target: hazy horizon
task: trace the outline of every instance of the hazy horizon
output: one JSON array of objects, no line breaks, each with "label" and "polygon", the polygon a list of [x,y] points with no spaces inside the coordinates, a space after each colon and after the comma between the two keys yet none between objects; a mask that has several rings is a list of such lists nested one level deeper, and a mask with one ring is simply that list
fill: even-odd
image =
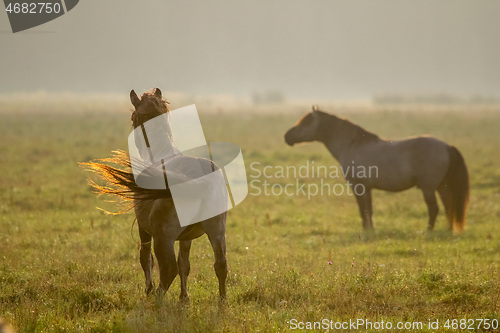
[{"label": "hazy horizon", "polygon": [[88,1],[81,1],[72,11],[53,21],[21,33],[11,34],[6,12],[0,14],[0,94],[26,91],[123,93],[133,89],[139,92],[154,87],[167,91],[180,91],[196,95],[224,94],[249,97],[256,92],[278,91],[288,98],[349,99],[369,98],[380,93],[405,93],[410,94],[444,92],[466,97],[476,94],[500,96],[500,1],[473,2],[461,0],[429,1],[362,0],[354,1],[257,1],[241,3],[226,1],[161,2],[151,1],[140,3],[130,0]]}]

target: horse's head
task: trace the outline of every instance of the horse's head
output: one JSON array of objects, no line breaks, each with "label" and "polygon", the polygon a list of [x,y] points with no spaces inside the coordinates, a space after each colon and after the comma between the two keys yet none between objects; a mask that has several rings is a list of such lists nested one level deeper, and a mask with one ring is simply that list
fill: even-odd
[{"label": "horse's head", "polygon": [[317,105],[313,105],[312,111],[308,113],[299,120],[296,125],[286,132],[285,137],[285,141],[288,145],[292,146],[297,143],[308,142],[314,141],[320,139],[320,131],[321,119],[324,113],[320,111]]},{"label": "horse's head", "polygon": [[131,102],[134,107],[131,117],[134,129],[149,120],[155,117],[170,111],[169,102],[165,99],[162,96],[161,90],[159,88],[155,88],[145,93],[139,98],[133,89],[130,93]]}]

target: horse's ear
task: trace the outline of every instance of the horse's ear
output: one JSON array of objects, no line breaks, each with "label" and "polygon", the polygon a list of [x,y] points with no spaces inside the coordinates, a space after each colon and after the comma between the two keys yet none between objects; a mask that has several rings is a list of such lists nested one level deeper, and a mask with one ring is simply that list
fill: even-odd
[{"label": "horse's ear", "polygon": [[312,112],[316,112],[319,111],[319,106],[317,105],[312,105]]},{"label": "horse's ear", "polygon": [[139,98],[133,89],[130,93],[130,98],[132,105],[137,108],[141,102]]},{"label": "horse's ear", "polygon": [[160,89],[159,88],[155,88],[155,97],[159,98],[160,100],[162,97],[162,93]]}]

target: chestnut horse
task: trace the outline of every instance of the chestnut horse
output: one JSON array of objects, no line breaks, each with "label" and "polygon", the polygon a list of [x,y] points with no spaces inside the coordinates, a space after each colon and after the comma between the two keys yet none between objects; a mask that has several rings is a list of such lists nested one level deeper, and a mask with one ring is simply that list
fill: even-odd
[{"label": "chestnut horse", "polygon": [[[384,140],[345,119],[319,111],[316,105],[313,110],[300,119],[285,135],[285,142],[292,147],[296,143],[316,141],[322,142],[339,163],[348,182],[354,187],[360,183],[364,191],[359,190],[354,192],[358,205],[364,229],[373,229],[371,189],[379,189],[387,191],[401,191],[417,186],[422,190],[429,214],[428,229],[432,230],[439,210],[435,192],[438,192],[444,205],[450,230],[462,231],[465,223],[465,214],[469,196],[469,180],[467,168],[461,153],[456,148],[430,136],[422,136],[399,141]],[[369,177],[362,173],[360,178],[357,172],[344,172],[350,168],[363,171],[373,169],[373,173]]]},{"label": "chestnut horse", "polygon": [[[118,150],[113,158],[104,159],[81,164],[85,167],[98,174],[106,181],[108,185],[102,186],[90,181],[93,188],[100,194],[111,194],[133,203],[138,224],[141,245],[140,250],[140,262],[145,275],[146,293],[150,293],[153,288],[152,272],[153,262],[153,256],[151,250],[152,241],[159,268],[160,282],[157,291],[161,296],[166,292],[175,278],[179,273],[181,289],[180,298],[187,298],[187,279],[190,269],[189,255],[192,241],[206,233],[213,248],[215,259],[214,269],[219,282],[219,293],[221,298],[225,298],[226,292],[225,282],[227,275],[225,232],[227,212],[209,219],[183,227],[180,225],[170,190],[154,190],[141,188],[135,182],[133,173],[130,169],[131,163],[128,154]],[[170,111],[168,103],[162,96],[161,90],[157,88],[143,94],[140,99],[132,89],[130,94],[131,102],[134,108],[131,118],[134,129],[142,125],[149,120]],[[166,166],[178,165],[187,159],[195,158],[180,154],[172,159]],[[218,169],[216,165],[208,159],[196,158],[199,166]],[[176,262],[174,245],[175,241],[179,241],[179,254]],[[126,170],[112,167],[105,163],[114,163],[126,168]]]}]

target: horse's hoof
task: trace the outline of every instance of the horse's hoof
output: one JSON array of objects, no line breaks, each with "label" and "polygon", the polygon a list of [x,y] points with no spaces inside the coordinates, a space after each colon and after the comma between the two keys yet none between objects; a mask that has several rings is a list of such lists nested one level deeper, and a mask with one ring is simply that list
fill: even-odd
[{"label": "horse's hoof", "polygon": [[226,309],[227,305],[227,299],[225,295],[224,296],[220,296],[219,299],[218,303],[219,309],[220,310],[224,311]]},{"label": "horse's hoof", "polygon": [[146,287],[145,290],[146,295],[148,295],[149,296],[153,290],[153,288],[154,288],[152,284],[151,285]]},{"label": "horse's hoof", "polygon": [[189,301],[189,297],[187,293],[181,293],[179,297],[179,300],[183,302],[185,302]]},{"label": "horse's hoof", "polygon": [[162,288],[159,286],[156,290],[156,297],[159,298],[163,298],[166,293],[166,291]]}]

